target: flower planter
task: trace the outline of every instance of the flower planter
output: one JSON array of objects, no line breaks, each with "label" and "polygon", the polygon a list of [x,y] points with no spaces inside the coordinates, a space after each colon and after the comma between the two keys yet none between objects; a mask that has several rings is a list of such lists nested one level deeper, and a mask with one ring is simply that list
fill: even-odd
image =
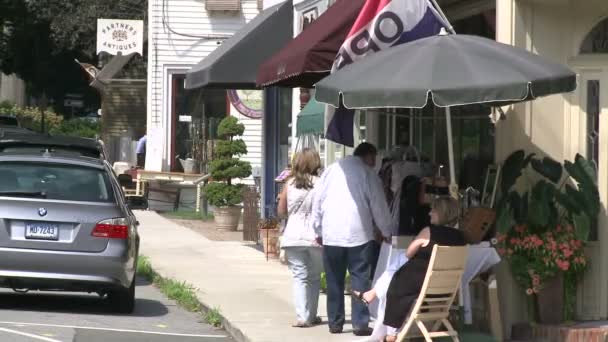
[{"label": "flower planter", "polygon": [[278,245],[280,235],[280,231],[277,229],[260,229],[259,231],[260,239],[262,242],[265,255],[268,257],[278,258],[279,254],[279,243]]},{"label": "flower planter", "polygon": [[536,295],[536,300],[538,313],[539,323],[544,324],[559,324],[563,322],[564,302],[564,278],[563,273],[560,273],[554,277],[544,282],[543,286]]},{"label": "flower planter", "polygon": [[214,209],[214,220],[216,224],[216,229],[223,230],[236,231],[240,220],[241,212],[241,208],[236,206],[231,206],[227,207],[218,207]]}]

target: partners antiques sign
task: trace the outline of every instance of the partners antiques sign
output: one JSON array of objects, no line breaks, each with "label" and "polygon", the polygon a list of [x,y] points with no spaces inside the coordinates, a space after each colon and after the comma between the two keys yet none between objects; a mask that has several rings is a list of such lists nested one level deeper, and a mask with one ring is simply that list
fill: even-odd
[{"label": "partners antiques sign", "polygon": [[106,52],[112,55],[128,55],[134,53],[138,53],[143,56],[143,38],[144,32],[143,25],[143,21],[139,20],[100,19],[97,19],[97,53]]}]

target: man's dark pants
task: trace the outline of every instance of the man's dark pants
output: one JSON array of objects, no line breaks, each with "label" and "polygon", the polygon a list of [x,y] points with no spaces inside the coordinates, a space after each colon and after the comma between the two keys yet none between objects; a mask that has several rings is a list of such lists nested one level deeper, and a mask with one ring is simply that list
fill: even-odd
[{"label": "man's dark pants", "polygon": [[[344,300],[345,278],[347,268],[350,276],[352,290],[365,292],[369,290],[371,286],[370,275],[370,258],[372,246],[371,241],[362,245],[354,247],[341,247],[324,245],[324,265],[326,274],[327,292],[327,304],[329,328],[342,328],[345,321],[345,307]],[[364,329],[368,327],[370,317],[368,307],[360,301],[352,300],[352,324],[354,330]]]},{"label": "man's dark pants", "polygon": [[145,167],[145,153],[137,153],[137,166],[143,168]]}]

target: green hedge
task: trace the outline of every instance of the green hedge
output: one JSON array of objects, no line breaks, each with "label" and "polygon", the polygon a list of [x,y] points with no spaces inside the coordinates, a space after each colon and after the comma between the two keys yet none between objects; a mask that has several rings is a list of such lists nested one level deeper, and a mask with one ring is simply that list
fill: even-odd
[{"label": "green hedge", "polygon": [[75,119],[62,121],[60,125],[50,130],[51,135],[52,134],[74,136],[90,138],[94,138],[100,134],[100,126],[99,122],[93,122],[86,119],[79,118]]}]

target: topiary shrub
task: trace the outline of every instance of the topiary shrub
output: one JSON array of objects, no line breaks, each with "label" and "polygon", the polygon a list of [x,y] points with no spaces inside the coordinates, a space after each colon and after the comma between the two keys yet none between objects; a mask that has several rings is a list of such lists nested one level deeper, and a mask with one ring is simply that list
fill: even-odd
[{"label": "topiary shrub", "polygon": [[243,135],[245,127],[234,117],[228,117],[222,120],[218,128],[218,135],[222,140],[217,143],[216,152],[216,159],[210,162],[210,174],[213,181],[204,188],[205,193],[208,201],[211,205],[218,207],[234,206],[242,202],[243,184],[232,184],[232,180],[236,178],[246,178],[250,176],[252,171],[250,163],[245,161],[241,161],[238,157],[247,153],[246,145],[243,140],[236,138]]}]

